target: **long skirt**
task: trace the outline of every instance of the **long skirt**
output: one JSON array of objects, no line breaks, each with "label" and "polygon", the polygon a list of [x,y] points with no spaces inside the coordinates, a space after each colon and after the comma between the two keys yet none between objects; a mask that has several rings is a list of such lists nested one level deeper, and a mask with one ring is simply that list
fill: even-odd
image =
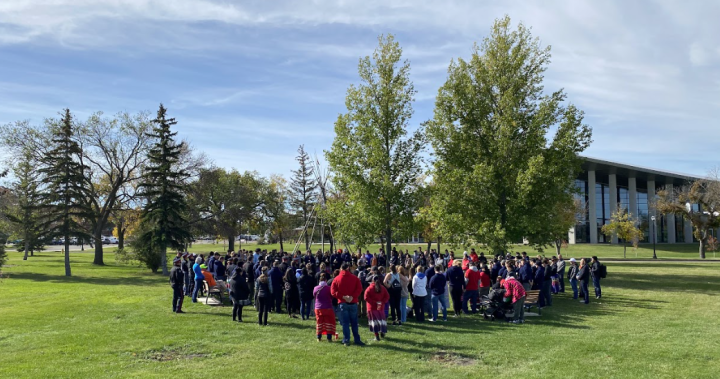
[{"label": "long skirt", "polygon": [[368,310],[368,322],[370,331],[374,333],[387,333],[387,318],[384,310]]},{"label": "long skirt", "polygon": [[315,309],[316,321],[316,325],[317,335],[331,335],[331,336],[336,334],[336,322],[335,313],[332,308],[327,309]]}]

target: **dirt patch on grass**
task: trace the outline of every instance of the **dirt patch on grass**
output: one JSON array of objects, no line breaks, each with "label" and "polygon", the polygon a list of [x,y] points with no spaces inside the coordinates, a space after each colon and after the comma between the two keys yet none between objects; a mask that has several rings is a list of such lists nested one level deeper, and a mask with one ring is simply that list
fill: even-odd
[{"label": "dirt patch on grass", "polygon": [[449,351],[440,350],[432,354],[429,360],[433,362],[444,364],[449,364],[463,366],[468,366],[473,365],[477,363],[477,359],[455,352]]},{"label": "dirt patch on grass", "polygon": [[199,353],[190,351],[185,347],[181,347],[169,348],[168,347],[158,350],[152,350],[138,354],[132,354],[140,359],[160,362],[176,360],[189,359],[204,358],[209,356],[209,354]]}]

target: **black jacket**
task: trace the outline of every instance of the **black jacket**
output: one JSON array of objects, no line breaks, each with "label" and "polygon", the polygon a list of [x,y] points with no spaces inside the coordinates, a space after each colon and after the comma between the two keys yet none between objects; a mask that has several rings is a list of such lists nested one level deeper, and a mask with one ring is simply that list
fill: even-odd
[{"label": "black jacket", "polygon": [[578,280],[583,281],[587,281],[589,278],[589,271],[587,266],[583,266],[583,267],[579,269],[577,276],[579,277]]},{"label": "black jacket", "polygon": [[247,300],[249,295],[249,290],[247,281],[248,279],[247,275],[244,273],[230,279],[229,283],[230,292],[230,296],[235,300]]},{"label": "black jacket", "polygon": [[578,273],[578,266],[574,265],[570,265],[572,266],[568,266],[569,268],[567,275],[567,278],[571,280],[575,278]]},{"label": "black jacket", "polygon": [[263,282],[258,279],[256,283],[257,293],[257,297],[260,298],[269,298],[273,295],[270,288],[269,281]]},{"label": "black jacket", "polygon": [[310,275],[302,275],[298,280],[298,288],[301,300],[307,301],[312,300],[314,287],[316,286],[316,282],[314,276]]},{"label": "black jacket", "polygon": [[593,278],[600,278],[600,263],[596,261],[597,262],[593,262],[590,267],[590,272]]},{"label": "black jacket", "polygon": [[182,271],[181,267],[177,266],[173,266],[170,272],[170,281],[171,287],[176,288],[183,288],[184,282],[184,278],[185,274]]}]

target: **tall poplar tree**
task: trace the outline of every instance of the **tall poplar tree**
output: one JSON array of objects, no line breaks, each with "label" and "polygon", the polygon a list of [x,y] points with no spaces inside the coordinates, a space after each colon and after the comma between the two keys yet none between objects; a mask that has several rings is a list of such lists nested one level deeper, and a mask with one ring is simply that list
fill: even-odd
[{"label": "tall poplar tree", "polygon": [[539,244],[552,242],[551,233],[542,233],[548,215],[556,211],[558,205],[572,201],[574,179],[582,166],[578,156],[591,142],[591,129],[582,123],[584,114],[572,105],[564,105],[565,95],[562,90],[546,94],[543,85],[543,75],[550,61],[550,47],[541,48],[538,38],[532,37],[528,28],[521,24],[513,31],[509,17],[495,21],[490,34],[479,46],[475,45],[470,61],[459,59],[450,64],[447,81],[438,91],[433,120],[427,129],[436,157],[433,176],[436,187],[432,200],[433,213],[440,233],[448,240],[458,243],[485,243],[496,252],[508,249],[512,243],[522,241],[523,237],[533,235]]},{"label": "tall poplar tree", "polygon": [[12,211],[7,212],[6,216],[9,221],[14,224],[14,228],[22,241],[16,245],[18,251],[24,251],[23,260],[27,260],[29,254],[32,256],[34,251],[42,249],[46,241],[46,236],[42,226],[42,210],[38,208],[41,198],[40,188],[42,181],[31,153],[26,150],[21,158],[20,156],[12,169],[16,180],[11,187],[16,201],[16,205]]},{"label": "tall poplar tree", "polygon": [[359,85],[352,85],[347,89],[346,104],[348,112],[339,116],[335,124],[336,135],[331,150],[325,153],[333,173],[332,180],[339,197],[328,204],[328,210],[333,216],[341,240],[349,240],[361,246],[371,242],[378,237],[383,239],[388,252],[391,248],[393,235],[404,225],[411,225],[414,212],[419,209],[414,182],[421,172],[421,153],[424,136],[420,128],[409,134],[408,125],[413,112],[412,104],[416,92],[409,76],[410,65],[407,60],[401,61],[402,49],[392,35],[378,37],[379,45],[371,57],[360,58],[358,70],[361,81]]},{"label": "tall poplar tree", "polygon": [[39,202],[44,213],[42,226],[51,237],[58,236],[64,239],[65,276],[71,276],[71,271],[69,253],[70,237],[75,236],[79,238],[90,238],[80,223],[84,219],[88,218],[91,212],[88,203],[90,195],[85,184],[85,172],[89,168],[80,163],[79,158],[83,152],[75,139],[75,132],[77,128],[69,109],[65,109],[59,124],[54,128],[51,142],[52,148],[40,159],[41,167],[39,171],[47,184],[40,195]]},{"label": "tall poplar tree", "polygon": [[[304,149],[304,145],[300,145],[297,151],[299,155],[295,158],[299,165],[298,170],[293,170],[292,180],[290,185],[291,195],[291,204],[303,221],[303,226],[307,225],[312,213],[317,184],[315,180],[315,173],[309,156]],[[304,234],[306,250],[310,249],[310,245],[312,237],[307,230]]]},{"label": "tall poplar tree", "polygon": [[159,255],[159,262],[163,275],[168,275],[167,262],[167,248],[181,248],[190,238],[189,227],[185,217],[187,209],[183,191],[183,180],[188,177],[188,173],[179,166],[179,157],[181,156],[184,143],[177,143],[173,140],[177,133],[171,131],[171,126],[176,125],[175,119],[166,117],[166,108],[161,104],[158,110],[156,118],[151,121],[154,125],[151,132],[146,135],[155,141],[148,153],[148,162],[140,182],[139,189],[147,201],[140,215],[142,233],[137,240],[144,248],[144,254],[150,255],[146,263],[154,272],[158,270],[153,259]]}]

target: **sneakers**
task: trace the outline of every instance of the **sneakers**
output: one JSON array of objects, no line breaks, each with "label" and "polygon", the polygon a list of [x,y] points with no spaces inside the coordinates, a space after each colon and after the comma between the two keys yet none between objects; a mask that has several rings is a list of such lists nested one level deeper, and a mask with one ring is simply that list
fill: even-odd
[{"label": "sneakers", "polygon": [[358,346],[363,347],[361,346],[366,346],[366,344],[361,341],[359,341],[354,343],[356,344],[354,345]]},{"label": "sneakers", "polygon": [[380,341],[380,337],[379,336],[375,336],[374,338],[374,342],[375,341],[379,342]]}]

